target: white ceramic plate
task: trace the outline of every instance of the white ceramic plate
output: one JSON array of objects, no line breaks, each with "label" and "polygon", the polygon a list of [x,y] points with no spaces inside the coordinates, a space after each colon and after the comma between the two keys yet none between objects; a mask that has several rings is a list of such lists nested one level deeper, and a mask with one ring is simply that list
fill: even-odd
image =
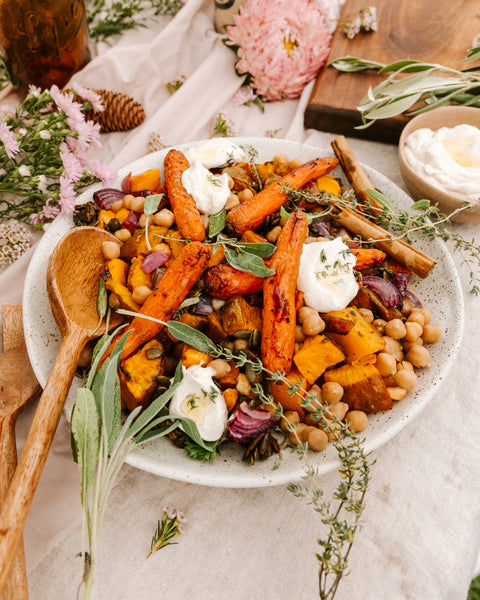
[{"label": "white ceramic plate", "polygon": [[[420,238],[414,242],[419,248],[438,260],[433,273],[425,281],[415,276],[411,284],[420,299],[432,311],[434,322],[442,327],[444,333],[441,341],[431,347],[432,367],[420,373],[417,388],[391,410],[370,417],[368,427],[364,434],[366,451],[374,450],[390,439],[409,423],[430,401],[447,375],[454,361],[461,342],[464,326],[464,307],[460,283],[453,261],[444,243],[438,240],[431,241]],[[126,458],[129,464],[155,474],[187,482],[212,486],[244,488],[283,484],[300,479],[304,472],[304,463],[296,454],[287,450],[279,467],[274,469],[277,457],[251,465],[242,461],[240,449],[233,444],[224,444],[216,461],[202,462],[191,459],[167,439],[161,439],[135,450]],[[44,387],[60,344],[60,335],[50,309],[45,285],[47,261],[57,242],[73,224],[70,217],[61,214],[50,226],[42,238],[29,266],[25,284],[23,302],[25,335],[29,357],[40,384]],[[281,152],[304,161],[321,156],[331,156],[331,150],[281,140],[257,138],[238,138],[231,140],[240,145],[250,145],[257,149],[260,161],[268,160]],[[397,186],[378,172],[365,166],[366,171],[375,187],[383,191],[396,208],[407,208],[412,200]],[[166,149],[140,158],[120,171],[118,182],[129,172],[136,174],[151,168],[162,167]],[[321,475],[339,466],[334,447],[330,445],[324,452],[311,454],[310,461]],[[66,402],[66,413],[68,418],[80,382],[75,379]],[[80,201],[89,201],[92,196],[92,188],[81,196]],[[344,177],[338,166],[333,174]]]}]

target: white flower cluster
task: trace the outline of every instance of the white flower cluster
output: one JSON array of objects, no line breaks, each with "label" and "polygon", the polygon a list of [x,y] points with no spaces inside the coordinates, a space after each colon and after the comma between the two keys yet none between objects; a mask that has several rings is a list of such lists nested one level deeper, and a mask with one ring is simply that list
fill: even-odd
[{"label": "white flower cluster", "polygon": [[32,235],[25,225],[17,221],[13,220],[0,224],[0,270],[15,262],[31,245]]},{"label": "white flower cluster", "polygon": [[343,30],[349,39],[353,39],[358,33],[363,32],[377,31],[378,21],[376,11],[376,7],[372,6],[366,6],[360,10],[355,18],[351,21],[343,23]]}]

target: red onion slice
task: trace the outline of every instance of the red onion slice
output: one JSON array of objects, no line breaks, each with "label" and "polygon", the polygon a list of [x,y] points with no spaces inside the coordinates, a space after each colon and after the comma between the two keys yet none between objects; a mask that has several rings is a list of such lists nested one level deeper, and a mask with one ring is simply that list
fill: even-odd
[{"label": "red onion slice", "polygon": [[141,265],[141,269],[146,273],[151,273],[161,266],[165,264],[169,260],[169,256],[162,252],[153,252],[145,257]]},{"label": "red onion slice", "polygon": [[371,275],[362,277],[361,284],[379,295],[383,303],[387,307],[398,306],[402,301],[402,297],[397,287],[390,281],[381,277]]},{"label": "red onion slice", "polygon": [[211,296],[205,294],[201,294],[197,303],[194,308],[194,313],[201,315],[207,315],[213,312],[212,300]]},{"label": "red onion slice", "polygon": [[132,211],[130,211],[129,214],[123,222],[122,225],[125,228],[131,231],[135,230],[137,228],[138,224],[138,218],[136,214]]},{"label": "red onion slice", "polygon": [[105,189],[98,190],[94,192],[93,197],[95,201],[102,209],[109,210],[116,201],[122,200],[126,193],[114,188],[103,188]]},{"label": "red onion slice", "polygon": [[228,424],[227,430],[229,438],[236,442],[247,442],[256,438],[274,426],[276,422],[275,418],[269,411],[250,409],[246,402],[242,402]]},{"label": "red onion slice", "polygon": [[408,298],[413,304],[415,308],[422,308],[423,305],[416,295],[410,290],[406,288],[405,293],[405,298]]}]

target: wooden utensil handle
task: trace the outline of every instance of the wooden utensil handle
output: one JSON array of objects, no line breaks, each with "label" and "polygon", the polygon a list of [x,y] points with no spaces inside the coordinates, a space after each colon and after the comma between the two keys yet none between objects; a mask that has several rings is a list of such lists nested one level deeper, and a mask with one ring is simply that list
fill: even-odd
[{"label": "wooden utensil handle", "polygon": [[[16,414],[11,414],[4,417],[0,422],[0,455],[2,459],[0,463],[0,505],[2,504],[15,471],[17,463],[17,457],[15,435],[15,428]],[[2,600],[28,600],[28,590],[24,549],[21,538],[20,538],[11,567],[2,598]]]},{"label": "wooden utensil handle", "polygon": [[15,473],[5,499],[0,517],[0,596],[4,590],[9,570],[15,555],[30,505],[44,466],[62,411],[65,399],[71,384],[85,340],[85,334],[82,329],[74,327],[63,339],[60,349],[44,390],[41,396]]}]

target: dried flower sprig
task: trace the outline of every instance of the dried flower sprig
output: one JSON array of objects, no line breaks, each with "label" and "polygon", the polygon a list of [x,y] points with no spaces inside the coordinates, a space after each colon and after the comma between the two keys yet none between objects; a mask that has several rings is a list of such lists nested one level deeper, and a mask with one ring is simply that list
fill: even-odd
[{"label": "dried flower sprig", "polygon": [[13,220],[5,223],[0,223],[0,271],[4,268],[12,264],[31,246],[32,234],[22,223]]},{"label": "dried flower sprig", "polygon": [[372,6],[365,6],[353,17],[349,21],[345,21],[342,25],[343,30],[345,34],[349,39],[353,39],[358,33],[365,32],[373,32],[378,30],[378,20],[377,18],[376,7]]},{"label": "dried flower sprig", "polygon": [[236,135],[235,128],[234,124],[230,117],[224,113],[221,112],[216,115],[215,120],[213,126],[212,134],[209,136],[212,137],[218,135],[222,137],[231,137]]},{"label": "dried flower sprig", "polygon": [[[363,124],[358,129],[366,128],[379,119],[391,118],[405,112],[410,116],[431,110],[437,107],[453,104],[480,107],[480,67],[473,67],[463,70],[458,70],[437,64],[411,60],[400,60],[386,65],[382,63],[366,60],[351,56],[343,56],[327,64],[343,72],[356,72],[366,70],[376,70],[379,74],[392,73],[387,78],[374,88],[370,88],[357,108],[361,112]],[[480,40],[476,46],[468,51],[464,63],[480,59]]]},{"label": "dried flower sprig", "polygon": [[162,522],[158,521],[156,530],[152,538],[150,551],[147,558],[151,556],[155,552],[169,545],[175,544],[179,542],[172,541],[179,535],[185,533],[184,526],[183,526],[186,520],[184,513],[174,508],[167,507],[163,509],[163,517]]},{"label": "dried flower sprig", "polygon": [[101,181],[110,185],[117,173],[109,167],[89,158],[89,149],[100,147],[100,128],[92,121],[86,120],[83,111],[92,109],[96,112],[103,110],[103,104],[96,93],[76,85],[76,91],[61,92],[56,85],[47,91],[31,86],[28,94],[14,112],[7,112],[0,122],[0,222],[13,219],[42,228],[44,223],[51,221],[61,212],[73,212],[76,196],[79,191],[95,182]]}]

